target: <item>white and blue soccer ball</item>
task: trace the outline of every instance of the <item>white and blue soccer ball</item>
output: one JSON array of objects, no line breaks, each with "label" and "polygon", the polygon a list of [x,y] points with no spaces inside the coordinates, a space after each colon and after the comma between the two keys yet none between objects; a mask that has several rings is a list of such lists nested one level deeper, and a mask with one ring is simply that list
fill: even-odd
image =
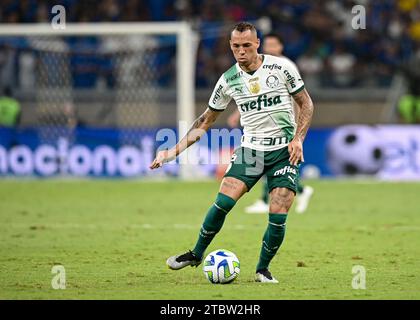
[{"label": "white and blue soccer ball", "polygon": [[203,271],[205,276],[211,283],[218,284],[218,283],[223,284],[230,283],[236,279],[240,272],[240,264],[239,260],[235,254],[227,250],[220,249],[212,252],[207,255],[204,261],[203,266]]}]

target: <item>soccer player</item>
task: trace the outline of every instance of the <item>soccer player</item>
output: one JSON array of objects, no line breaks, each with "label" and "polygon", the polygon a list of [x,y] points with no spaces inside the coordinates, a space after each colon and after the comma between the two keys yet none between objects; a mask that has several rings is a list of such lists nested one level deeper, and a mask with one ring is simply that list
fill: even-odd
[{"label": "soccer player", "polygon": [[[263,53],[270,55],[286,58],[283,54],[284,45],[280,36],[275,33],[269,33],[264,36],[263,43]],[[263,177],[263,188],[262,197],[249,206],[245,208],[245,212],[254,214],[269,212],[269,190],[266,177]],[[311,186],[303,186],[298,180],[297,189],[297,194],[296,199],[297,203],[295,209],[296,213],[304,213],[307,208],[314,191]],[[240,122],[240,113],[238,109],[234,109],[236,110],[229,116],[227,121],[229,126],[233,128],[238,126]],[[290,61],[295,67],[294,63]]]},{"label": "soccer player", "polygon": [[[226,216],[240,198],[265,174],[267,178],[270,194],[270,208],[267,228],[263,237],[259,260],[256,269],[256,282],[278,283],[269,270],[269,265],[282,243],[285,235],[287,216],[297,190],[298,164],[303,161],[303,143],[312,118],[313,110],[313,103],[295,66],[288,59],[257,53],[260,43],[254,25],[242,21],[235,26],[230,35],[230,47],[237,62],[220,77],[209,100],[209,105],[202,115],[197,118],[188,132],[173,148],[158,152],[149,168],[155,169],[172,160],[201,137],[211,126],[233,97],[239,109],[244,130],[241,147],[235,150],[229,167],[225,174],[215,201],[208,211],[201,228],[194,248],[185,253],[169,257],[166,262],[170,269],[176,270],[189,266],[197,266],[201,263],[205,251],[215,236],[221,229]],[[294,122],[292,96],[300,109],[298,123]]]}]

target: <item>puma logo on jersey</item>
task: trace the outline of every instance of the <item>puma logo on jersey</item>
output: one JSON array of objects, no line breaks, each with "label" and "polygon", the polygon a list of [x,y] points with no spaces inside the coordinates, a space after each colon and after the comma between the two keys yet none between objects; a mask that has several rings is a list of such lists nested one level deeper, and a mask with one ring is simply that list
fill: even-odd
[{"label": "puma logo on jersey", "polygon": [[280,95],[273,97],[269,97],[268,99],[266,94],[258,96],[257,100],[249,101],[245,103],[239,105],[239,107],[243,113],[251,110],[255,110],[260,111],[263,106],[264,108],[279,104],[281,103]]}]

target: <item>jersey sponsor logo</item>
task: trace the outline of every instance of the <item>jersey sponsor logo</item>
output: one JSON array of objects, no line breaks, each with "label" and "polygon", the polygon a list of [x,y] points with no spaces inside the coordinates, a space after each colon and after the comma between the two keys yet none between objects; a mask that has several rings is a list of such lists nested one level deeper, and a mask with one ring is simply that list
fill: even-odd
[{"label": "jersey sponsor logo", "polygon": [[259,144],[265,146],[279,145],[286,144],[287,142],[287,138],[285,137],[267,137],[261,138],[251,137],[248,141],[252,144]]},{"label": "jersey sponsor logo", "polygon": [[232,76],[226,79],[226,83],[228,83],[235,80],[241,76],[242,76],[242,73],[244,72],[240,71],[239,72]]},{"label": "jersey sponsor logo", "polygon": [[264,64],[263,69],[267,69],[271,70],[276,69],[281,70],[282,68],[283,67],[277,64],[272,64],[270,65],[265,65]]},{"label": "jersey sponsor logo", "polygon": [[284,74],[286,75],[287,81],[290,84],[291,88],[295,88],[296,87],[295,80],[296,82],[295,77],[292,76],[288,71],[289,70],[284,70]]},{"label": "jersey sponsor logo", "polygon": [[296,169],[290,166],[286,166],[282,168],[283,169],[277,170],[274,174],[274,176],[283,175],[288,174],[286,173],[291,173],[295,175],[297,174],[297,173]]},{"label": "jersey sponsor logo", "polygon": [[248,111],[255,110],[260,111],[264,106],[264,108],[274,106],[281,103],[281,100],[280,95],[278,95],[274,97],[268,97],[265,93],[264,95],[260,95],[256,100],[248,101],[244,103],[239,105],[239,107],[243,113]]},{"label": "jersey sponsor logo", "polygon": [[219,86],[215,92],[212,102],[214,104],[216,104],[217,100],[221,97],[221,92],[223,88],[222,84],[221,86],[220,84]]},{"label": "jersey sponsor logo", "polygon": [[266,80],[266,83],[268,87],[273,89],[274,88],[278,87],[280,82],[279,81],[278,77],[274,75],[270,75]]}]

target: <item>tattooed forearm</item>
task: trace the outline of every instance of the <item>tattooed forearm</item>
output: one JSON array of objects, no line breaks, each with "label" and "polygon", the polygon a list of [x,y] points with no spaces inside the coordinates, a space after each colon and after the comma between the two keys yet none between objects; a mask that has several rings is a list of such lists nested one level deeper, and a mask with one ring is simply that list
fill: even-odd
[{"label": "tattooed forearm", "polygon": [[189,132],[193,130],[194,129],[199,128],[201,127],[204,122],[205,124],[206,119],[206,116],[204,112],[203,114],[198,117],[194,122],[189,131]]},{"label": "tattooed forearm", "polygon": [[188,140],[194,141],[195,142],[199,140],[204,132],[206,132],[214,122],[220,112],[215,112],[208,109],[196,119],[189,130],[187,134]]},{"label": "tattooed forearm", "polygon": [[293,96],[294,100],[295,100],[299,108],[299,114],[296,133],[296,136],[303,142],[305,138],[311,122],[314,108],[313,103],[309,95],[305,89],[297,94]]},{"label": "tattooed forearm", "polygon": [[187,133],[180,141],[175,147],[176,151],[176,155],[178,155],[190,146],[196,142],[200,140],[201,136],[208,130],[215,121],[220,113],[221,112],[213,111],[208,109],[195,120],[190,128]]}]

